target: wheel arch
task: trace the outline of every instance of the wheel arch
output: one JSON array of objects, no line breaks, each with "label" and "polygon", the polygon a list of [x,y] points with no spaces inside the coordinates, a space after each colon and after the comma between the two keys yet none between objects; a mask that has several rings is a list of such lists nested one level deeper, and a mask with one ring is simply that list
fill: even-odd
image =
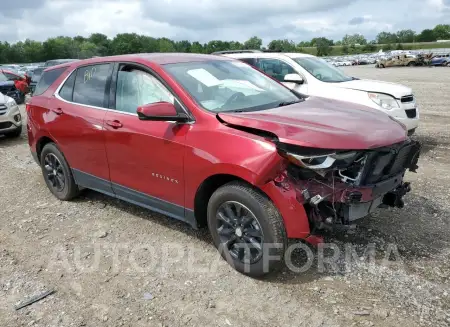
[{"label": "wheel arch", "polygon": [[235,175],[224,173],[215,174],[208,177],[200,184],[196,191],[194,199],[194,212],[196,221],[198,227],[203,227],[207,226],[207,208],[209,200],[214,192],[219,188],[224,185],[231,182],[235,181],[239,181],[261,191],[249,182],[241,177]]},{"label": "wheel arch", "polygon": [[51,143],[56,143],[53,139],[48,136],[43,136],[39,138],[39,139],[36,143],[36,152],[38,161],[40,162],[40,158],[42,150],[46,144]]}]

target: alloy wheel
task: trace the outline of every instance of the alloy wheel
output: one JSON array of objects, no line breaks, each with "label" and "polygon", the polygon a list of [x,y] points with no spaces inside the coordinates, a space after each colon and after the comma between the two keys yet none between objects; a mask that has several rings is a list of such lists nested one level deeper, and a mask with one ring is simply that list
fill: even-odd
[{"label": "alloy wheel", "polygon": [[60,192],[64,189],[66,180],[61,162],[59,160],[53,153],[48,153],[44,159],[44,166],[47,180],[48,180],[50,185],[56,192]]},{"label": "alloy wheel", "polygon": [[263,246],[264,238],[262,229],[256,217],[251,210],[241,203],[234,201],[226,201],[218,209],[216,214],[217,222],[217,232],[220,238],[220,242],[233,258],[242,262],[252,264],[260,260],[263,254]]}]

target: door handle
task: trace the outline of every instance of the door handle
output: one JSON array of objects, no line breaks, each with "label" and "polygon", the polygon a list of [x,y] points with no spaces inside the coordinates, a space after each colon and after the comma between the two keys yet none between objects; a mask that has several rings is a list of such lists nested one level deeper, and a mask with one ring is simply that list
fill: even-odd
[{"label": "door handle", "polygon": [[120,128],[124,125],[119,121],[117,120],[107,120],[106,123],[108,125],[114,128],[115,129]]},{"label": "door handle", "polygon": [[61,115],[63,112],[64,111],[60,108],[55,108],[51,109],[51,110],[58,115]]}]

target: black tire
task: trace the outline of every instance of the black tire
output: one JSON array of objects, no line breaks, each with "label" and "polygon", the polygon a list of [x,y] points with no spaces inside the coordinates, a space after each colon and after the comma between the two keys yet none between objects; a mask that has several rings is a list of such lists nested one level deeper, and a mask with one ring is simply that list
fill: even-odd
[{"label": "black tire", "polygon": [[8,132],[8,133],[4,135],[11,138],[17,138],[21,136],[22,130],[22,126],[19,127],[13,131],[12,132]]},{"label": "black tire", "polygon": [[410,62],[406,65],[409,67],[416,66],[416,63],[414,62]]},{"label": "black tire", "polygon": [[385,68],[384,64],[379,64],[379,68]]},{"label": "black tire", "polygon": [[[286,248],[287,238],[283,220],[280,213],[272,202],[266,196],[249,185],[242,182],[231,182],[216,190],[211,197],[208,204],[207,213],[208,226],[213,239],[214,244],[219,251],[221,255],[232,267],[241,273],[253,277],[259,277],[276,271],[283,266],[284,253]],[[240,241],[235,241],[231,249],[226,248],[224,240],[227,236],[223,236],[224,226],[229,225],[223,223],[223,219],[218,217],[223,207],[230,204],[234,205],[237,203],[242,206],[244,212],[249,211],[243,218],[244,220],[253,215],[254,219],[248,228],[243,224],[232,227],[226,228],[232,230],[230,236],[236,238],[240,238]],[[248,255],[247,261],[235,257],[236,255],[233,250],[241,244],[247,244],[248,239],[255,241],[261,241],[257,248],[252,246],[256,243],[251,242],[252,249],[247,248],[246,254],[253,254],[260,249],[259,260],[256,254],[253,262]],[[259,232],[263,237],[253,237],[255,231]],[[221,234],[217,231],[222,227]]]},{"label": "black tire", "polygon": [[[75,182],[70,168],[63,154],[54,143],[48,143],[43,148],[40,155],[40,163],[45,182],[50,191],[59,199],[64,201],[73,199],[80,193],[79,189]],[[59,178],[51,178],[51,175],[55,176],[55,170]],[[53,162],[55,162],[53,166],[49,165]],[[63,183],[60,183],[62,179]]]}]

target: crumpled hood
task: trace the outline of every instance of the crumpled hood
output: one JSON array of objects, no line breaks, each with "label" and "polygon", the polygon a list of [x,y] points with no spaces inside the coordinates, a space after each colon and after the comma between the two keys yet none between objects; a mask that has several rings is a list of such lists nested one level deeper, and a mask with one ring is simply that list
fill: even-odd
[{"label": "crumpled hood", "polygon": [[412,94],[412,89],[406,86],[399,84],[393,83],[374,80],[354,80],[346,82],[338,83],[334,83],[333,86],[344,88],[364,91],[369,92],[375,92],[388,94],[393,96],[398,99],[404,96]]},{"label": "crumpled hood", "polygon": [[406,131],[402,125],[387,115],[377,110],[347,102],[337,101],[319,97],[309,97],[308,99],[300,103],[273,109],[250,112],[236,113],[218,113],[219,118],[228,124],[256,129],[273,133],[277,136],[280,142],[308,147],[331,149],[346,149],[361,150],[386,146],[401,142],[407,139]]}]

